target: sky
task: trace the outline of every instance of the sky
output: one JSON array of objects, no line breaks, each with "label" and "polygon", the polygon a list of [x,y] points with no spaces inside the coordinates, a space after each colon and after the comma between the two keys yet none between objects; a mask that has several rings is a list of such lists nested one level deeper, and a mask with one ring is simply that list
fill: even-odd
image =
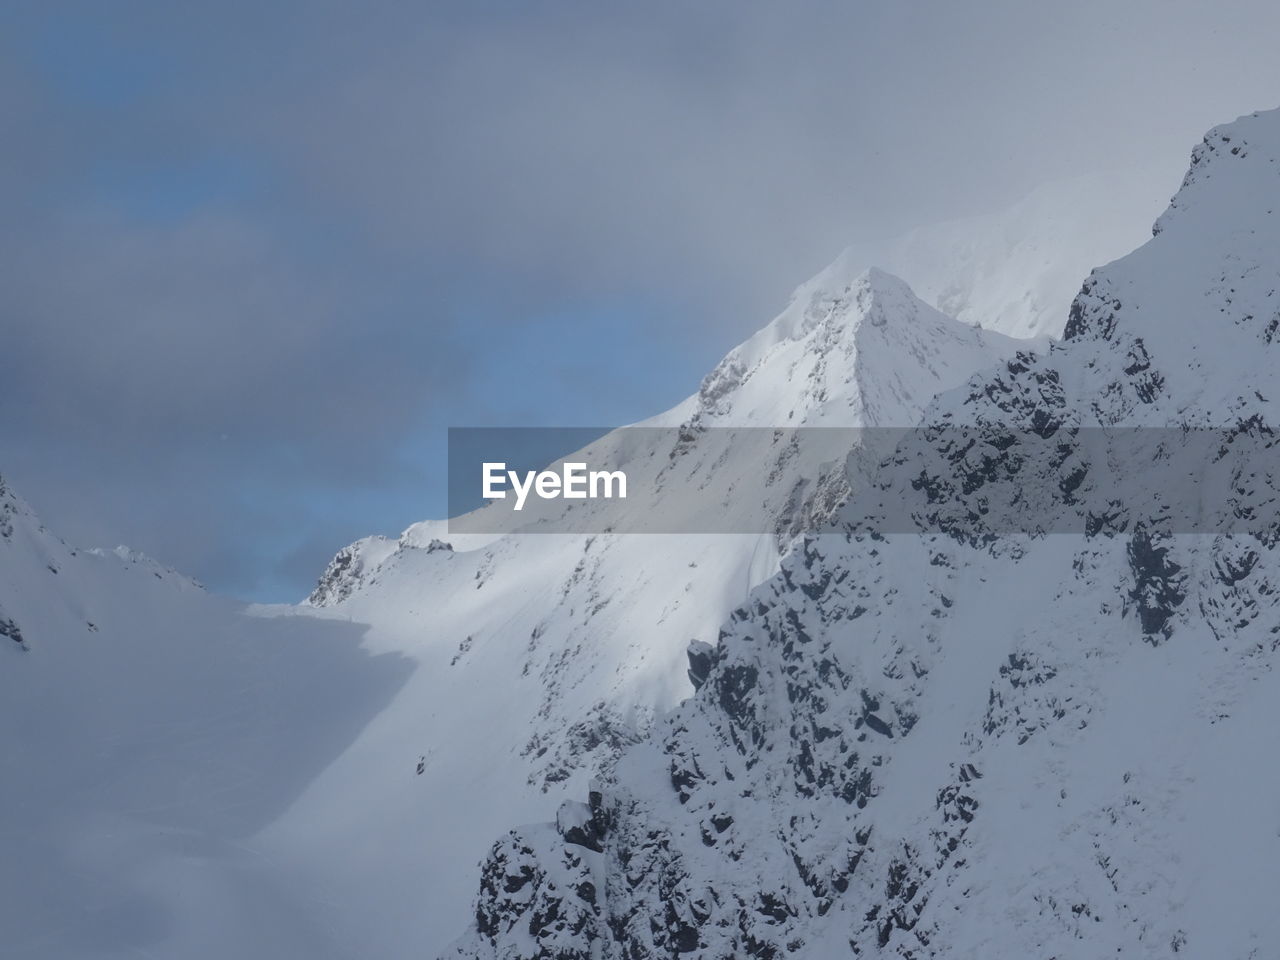
[{"label": "sky", "polygon": [[1045,181],[1185,155],[1209,126],[1280,104],[1280,8],[1265,2],[812,2],[586,3],[93,2],[0,2],[0,471],[60,535],[81,546],[129,544],[223,592],[259,601],[300,599],[338,547],[368,533],[391,533],[444,512],[448,426],[622,424],[650,416],[687,396],[722,355],[781,310],[789,292],[849,244],[896,235],[914,226],[999,209]]}]

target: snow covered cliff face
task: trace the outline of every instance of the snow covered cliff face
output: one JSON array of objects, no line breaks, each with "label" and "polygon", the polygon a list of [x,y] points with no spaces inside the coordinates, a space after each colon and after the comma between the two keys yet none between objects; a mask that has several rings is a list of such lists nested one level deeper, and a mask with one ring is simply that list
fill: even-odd
[{"label": "snow covered cliff face", "polygon": [[[939,397],[923,417],[931,425],[885,463],[876,486],[852,495],[871,504],[884,490],[904,499],[920,530],[906,534],[833,533],[805,539],[707,642],[689,650],[697,691],[549,824],[508,831],[483,864],[473,926],[449,955],[481,958],[830,957],[1271,957],[1280,938],[1280,919],[1269,900],[1280,885],[1280,767],[1276,763],[1280,574],[1280,529],[1235,537],[1212,533],[1173,536],[1158,503],[1129,502],[1114,517],[1079,516],[1092,535],[1030,536],[983,528],[983,517],[1018,495],[1025,477],[1057,479],[1058,508],[1070,512],[1096,464],[1072,460],[1080,429],[1212,426],[1264,441],[1271,436],[1280,297],[1280,112],[1245,117],[1209,133],[1151,242],[1090,276],[1072,307],[1064,341],[1041,355],[1023,354]],[[1275,476],[1238,473],[1224,512],[1248,511],[1275,498]],[[976,442],[957,448],[948,427],[969,424]],[[1062,446],[1027,444],[1029,438],[1061,437]],[[1160,453],[1142,466],[1158,477]]]},{"label": "snow covered cliff face", "polygon": [[[589,778],[649,731],[654,718],[691,692],[685,648],[692,638],[713,637],[723,619],[775,570],[787,533],[764,524],[760,535],[580,536],[451,536],[440,523],[413,526],[397,541],[373,537],[340,552],[310,600],[319,614],[370,623],[370,649],[402,651],[418,661],[418,670],[393,703],[269,833],[279,857],[306,862],[318,895],[352,904],[350,942],[369,942],[393,928],[410,943],[445,946],[473,893],[465,879],[506,824],[545,817],[563,798],[584,794]],[[935,392],[962,383],[973,371],[1012,355],[1018,342],[953,321],[919,301],[901,281],[874,269],[834,289],[814,289],[716,367],[695,396],[645,425],[674,427],[682,452],[627,467],[632,490],[677,490],[713,482],[767,519],[792,514],[798,501],[812,496],[823,464],[805,451],[733,449],[713,426],[911,425]],[[377,797],[377,816],[319,829]]]}]

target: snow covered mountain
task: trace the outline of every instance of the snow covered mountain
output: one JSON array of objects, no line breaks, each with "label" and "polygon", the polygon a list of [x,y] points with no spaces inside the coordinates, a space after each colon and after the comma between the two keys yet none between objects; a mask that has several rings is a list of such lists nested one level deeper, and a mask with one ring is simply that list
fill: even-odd
[{"label": "snow covered mountain", "polygon": [[1126,254],[1145,240],[1149,224],[1164,209],[1181,173],[1176,161],[1140,169],[1116,169],[1045,183],[1006,209],[920,227],[901,237],[863,241],[848,248],[811,283],[822,286],[837,286],[874,264],[906,280],[918,296],[947,315],[1016,337],[1061,336],[1070,305],[1084,276],[1094,267]]},{"label": "snow covered mountain", "polygon": [[[817,481],[833,467],[814,449],[775,443],[745,450],[717,426],[913,425],[933,393],[961,383],[974,371],[1012,355],[1019,342],[953,321],[919,301],[901,281],[873,269],[839,287],[804,286],[781,316],[721,361],[695,396],[645,425],[674,428],[661,434],[680,446],[680,456],[639,457],[627,467],[632,488],[677,491],[706,483],[720,483],[735,502],[779,523],[741,527],[766,533],[626,537],[617,535],[450,536],[442,523],[417,524],[396,541],[372,537],[339,552],[310,600],[318,613],[370,624],[367,648],[406,654],[419,665],[394,701],[264,837],[273,858],[305,865],[298,880],[312,895],[351,904],[348,943],[368,943],[392,928],[408,943],[445,946],[472,897],[466,877],[505,824],[545,816],[566,797],[584,793],[590,778],[691,691],[684,648],[692,638],[708,636],[774,569],[789,538],[788,519],[823,491]],[[367,805],[377,797],[377,817],[352,816],[335,829],[337,818]],[[628,442],[617,433],[598,444]]]},{"label": "snow covered mountain", "polygon": [[[418,523],[397,539],[368,538],[338,553],[307,605],[253,608],[208,594],[195,583],[130,551],[78,551],[47,531],[19,498],[0,484],[0,659],[0,751],[9,788],[0,800],[5,866],[0,871],[0,952],[37,960],[71,957],[332,958],[433,956],[472,916],[474,866],[510,824],[561,814],[558,826],[530,830],[542,843],[563,835],[592,847],[621,843],[622,832],[600,833],[605,807],[636,782],[629,769],[668,733],[667,711],[730,667],[707,642],[750,597],[775,595],[774,575],[794,533],[835,507],[852,489],[870,489],[875,458],[860,455],[839,470],[847,450],[733,445],[726,427],[913,426],[933,397],[1028,347],[989,330],[1056,333],[1062,271],[1109,257],[1116,233],[1065,200],[1076,187],[1054,187],[1003,214],[922,231],[871,256],[855,251],[798,290],[780,317],[722,360],[690,399],[644,424],[681,434],[680,456],[660,466],[632,465],[644,487],[669,491],[730,481],[732,502],[761,534],[525,537],[450,533],[445,523]],[[483,922],[506,938],[539,950],[557,921],[543,913],[526,938],[518,902],[524,885],[504,907],[482,894]],[[969,326],[944,317],[871,262],[909,273],[929,299],[960,313]],[[606,918],[604,859],[593,854],[601,896],[592,925]],[[563,801],[589,797],[596,776],[611,785],[592,809]],[[466,949],[490,950],[487,932]],[[1143,596],[1165,595],[1156,579]]]},{"label": "snow covered mountain", "polygon": [[[1280,942],[1280,922],[1269,901],[1280,885],[1280,771],[1275,762],[1280,564],[1276,524],[1251,535],[1218,533],[1221,520],[1252,516],[1275,500],[1277,476],[1236,465],[1231,437],[1270,446],[1280,282],[1280,111],[1247,116],[1207,134],[1176,197],[1144,247],[1092,274],[1072,305],[1064,341],[1041,354],[1023,353],[936,399],[907,441],[846,509],[861,526],[805,539],[726,621],[689,655],[698,690],[548,823],[508,831],[482,867],[473,925],[449,955],[479,958],[826,957],[1270,957]],[[1218,459],[1232,475],[1227,499],[1205,505],[1199,534],[1171,533],[1162,472],[1178,439],[1206,426],[1227,431]],[[1078,518],[1079,535],[1013,533],[992,519],[1025,515],[1024,490],[1048,491],[1051,510]],[[1104,465],[1118,461],[1146,478],[1152,495],[1093,514]],[[905,504],[914,533],[869,532],[864,519]],[[1098,460],[1083,456],[1076,441],[1086,429],[1107,438]]]},{"label": "snow covered mountain", "polygon": [[354,624],[288,616],[264,618],[135,553],[75,550],[45,529],[24,502],[0,481],[0,766],[5,780],[0,796],[0,954],[24,960],[158,956],[199,960],[233,956],[262,960],[284,956],[333,958],[316,905],[298,899],[251,846],[251,837],[286,810],[291,800],[388,700],[410,665],[398,657],[372,658],[358,648],[363,630]]}]

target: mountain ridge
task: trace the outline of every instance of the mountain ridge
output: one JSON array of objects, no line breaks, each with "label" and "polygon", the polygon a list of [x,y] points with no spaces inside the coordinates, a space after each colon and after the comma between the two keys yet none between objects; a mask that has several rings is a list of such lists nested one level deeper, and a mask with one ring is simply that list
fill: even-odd
[{"label": "mountain ridge", "polygon": [[[1020,496],[1021,478],[1089,476],[1099,464],[1079,461],[1072,439],[1080,429],[1157,428],[1159,441],[1127,461],[1159,471],[1167,438],[1205,424],[1269,436],[1266,389],[1280,237],[1269,199],[1280,195],[1280,113],[1270,111],[1214,129],[1198,149],[1183,188],[1147,245],[1090,275],[1072,309],[1065,340],[1041,354],[1021,354],[938,397],[925,413],[926,426],[882,466],[879,488],[906,499],[918,532],[890,535],[853,529],[803,538],[721,629],[718,642],[691,651],[698,689],[554,825],[513,829],[498,840],[481,870],[475,923],[447,955],[473,958],[744,957],[1199,956],[1261,958],[1280,935],[1263,893],[1279,886],[1275,797],[1280,782],[1266,746],[1280,683],[1274,670],[1279,536],[1225,536],[1209,524],[1199,536],[1171,535],[1160,502],[1139,503],[1090,535],[1020,536],[984,527],[987,510]],[[1274,479],[1238,470],[1227,511],[1275,496]],[[1073,510],[1073,486],[1046,484],[1058,506]],[[1035,448],[1019,437],[1062,438]],[[968,425],[959,442],[943,426]]]},{"label": "mountain ridge", "polygon": [[[394,749],[406,762],[425,756],[420,788],[429,799],[396,812],[401,832],[412,833],[425,818],[459,824],[447,848],[406,858],[394,868],[406,877],[432,876],[432,907],[442,918],[465,906],[465,892],[456,885],[457,868],[482,856],[498,824],[535,815],[580,792],[689,691],[685,646],[692,637],[713,635],[720,621],[774,570],[808,499],[826,495],[820,480],[832,466],[818,445],[775,449],[766,435],[750,450],[733,447],[735,426],[910,426],[936,388],[962,383],[973,370],[1016,352],[1024,343],[948,319],[913,296],[903,281],[869,270],[840,287],[790,304],[780,317],[726,357],[692,398],[637,426],[657,433],[680,457],[644,447],[620,455],[639,502],[656,510],[686,487],[718,483],[748,515],[791,517],[776,532],[756,534],[603,535],[537,534],[458,542],[438,524],[413,527],[399,541],[372,541],[327,573],[318,614],[369,622],[375,648],[411,652],[423,665],[392,709],[367,756]],[[366,783],[359,745],[309,794],[316,799],[344,794],[343,783]],[[476,756],[421,733],[444,721],[454,728],[483,730],[490,752]],[[553,502],[526,506],[530,528],[564,508]],[[625,430],[598,441],[578,458],[613,463],[589,451],[628,442]],[[421,916],[421,900],[406,892],[401,910]],[[386,867],[371,860],[359,868],[373,873]],[[759,522],[742,530],[773,530],[771,523]],[[390,766],[376,778],[399,775]]]},{"label": "mountain ridge", "polygon": [[[192,957],[420,955],[453,934],[470,892],[469,867],[512,820],[560,815],[542,834],[604,849],[611,840],[599,829],[616,758],[628,754],[694,686],[720,683],[719,648],[705,642],[685,656],[690,639],[715,639],[726,617],[773,574],[804,518],[757,536],[686,538],[641,550],[607,537],[548,536],[532,560],[506,538],[450,532],[446,521],[415,523],[396,538],[366,538],[334,565],[311,606],[242,605],[206,593],[198,584],[126,549],[84,551],[63,544],[8,490],[0,495],[1,655],[13,659],[3,676],[4,752],[20,788],[7,793],[2,816],[10,862],[0,913],[11,947],[34,958],[162,953]],[[645,423],[672,428],[780,422],[847,424],[852,412],[869,424],[910,426],[936,391],[965,382],[972,372],[1026,347],[944,318],[886,273],[851,269],[835,282],[810,282],[793,301],[796,338],[777,337],[752,360],[746,388],[712,389]],[[826,494],[812,479],[830,465],[815,461],[787,465],[777,492],[752,486],[781,463],[751,461],[734,467],[758,510],[787,510]],[[710,470],[723,452],[708,428],[670,482]],[[971,295],[992,303],[1007,292],[998,284]],[[712,836],[734,829],[717,812],[708,823]],[[867,711],[867,725],[897,723],[878,708]],[[792,579],[812,592],[823,581]]]}]

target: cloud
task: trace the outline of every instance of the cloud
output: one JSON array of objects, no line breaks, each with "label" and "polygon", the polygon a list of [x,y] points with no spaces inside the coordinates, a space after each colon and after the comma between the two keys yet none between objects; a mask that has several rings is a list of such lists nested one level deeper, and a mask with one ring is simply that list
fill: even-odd
[{"label": "cloud", "polygon": [[[1206,126],[1272,103],[1280,70],[1270,48],[1279,16],[1271,4],[944,2],[558,4],[241,3],[12,5],[0,17],[0,117],[7,147],[0,155],[0,286],[0,465],[56,527],[78,542],[127,541],[222,588],[263,595],[306,589],[300,571],[356,534],[399,528],[436,510],[441,428],[450,423],[588,422],[594,413],[636,420],[683,396],[718,356],[769,318],[791,289],[847,244],[1007,203],[1045,179],[1184,156]],[[620,384],[627,401],[602,402],[601,385]]]},{"label": "cloud", "polygon": [[1141,163],[1168,150],[1182,157],[1207,125],[1261,105],[1278,73],[1256,28],[1278,16],[1264,4],[1238,4],[1233,12],[1162,3],[1053,5],[1047,4],[844,3],[714,4],[556,5],[517,15],[438,18],[365,36],[355,56],[333,56],[323,96],[290,95],[298,112],[269,111],[259,130],[312,193],[324,192],[391,247],[486,264],[571,291],[662,284],[705,301],[712,286],[738,311],[773,302],[856,234],[873,236],[1011,201],[1044,180],[1113,165]]}]

